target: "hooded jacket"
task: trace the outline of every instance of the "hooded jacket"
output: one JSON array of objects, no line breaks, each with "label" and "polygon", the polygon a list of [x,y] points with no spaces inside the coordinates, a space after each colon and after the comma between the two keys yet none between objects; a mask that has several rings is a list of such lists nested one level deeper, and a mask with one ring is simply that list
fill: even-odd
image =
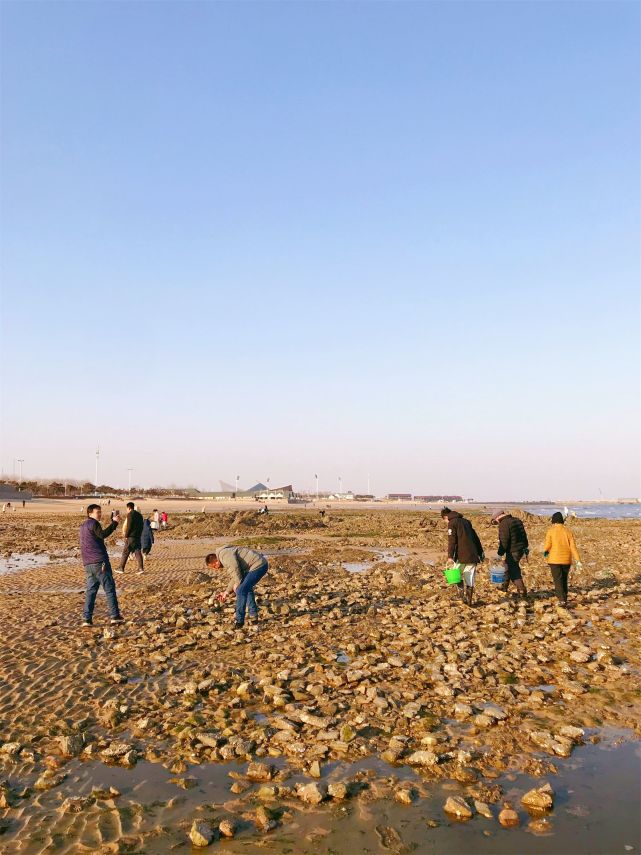
[{"label": "hooded jacket", "polygon": [[529,552],[529,544],[524,525],[520,519],[516,518],[509,514],[507,514],[500,519],[498,529],[499,538],[498,555],[508,554],[519,560]]},{"label": "hooded jacket", "polygon": [[145,519],[143,524],[143,528],[141,538],[141,545],[142,549],[151,549],[152,546],[155,540],[153,531],[149,520]]},{"label": "hooded jacket", "polygon": [[453,511],[448,514],[448,558],[463,564],[476,564],[483,560],[483,548],[479,538],[471,523],[458,512]]}]

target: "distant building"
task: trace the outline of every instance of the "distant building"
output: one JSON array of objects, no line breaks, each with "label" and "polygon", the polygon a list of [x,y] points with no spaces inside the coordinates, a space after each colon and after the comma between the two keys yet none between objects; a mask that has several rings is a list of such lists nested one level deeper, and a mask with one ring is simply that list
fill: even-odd
[{"label": "distant building", "polygon": [[391,501],[412,501],[412,493],[391,493],[387,495],[387,499]]},{"label": "distant building", "polygon": [[463,496],[447,495],[416,495],[414,497],[415,501],[428,502],[432,503],[439,502],[459,502],[463,501]]}]

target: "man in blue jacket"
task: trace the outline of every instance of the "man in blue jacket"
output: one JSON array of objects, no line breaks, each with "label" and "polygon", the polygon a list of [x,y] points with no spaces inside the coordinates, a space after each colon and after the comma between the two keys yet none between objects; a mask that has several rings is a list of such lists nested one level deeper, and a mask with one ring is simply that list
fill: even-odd
[{"label": "man in blue jacket", "polygon": [[83,626],[91,627],[96,595],[101,584],[105,593],[112,624],[118,624],[124,622],[119,609],[115,584],[109,558],[104,540],[115,531],[120,519],[119,512],[114,512],[111,524],[103,529],[101,525],[101,506],[94,503],[87,506],[87,518],[80,528],[80,541],[81,557],[86,577],[86,590]]}]

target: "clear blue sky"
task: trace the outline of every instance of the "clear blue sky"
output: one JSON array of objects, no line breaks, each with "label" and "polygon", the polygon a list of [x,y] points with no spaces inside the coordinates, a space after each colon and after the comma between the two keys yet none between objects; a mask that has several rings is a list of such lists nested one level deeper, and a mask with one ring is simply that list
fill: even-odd
[{"label": "clear blue sky", "polygon": [[633,3],[253,3],[3,2],[2,6],[2,133],[3,397],[2,470],[21,456],[26,475],[92,478],[96,441],[101,445],[101,480],[126,484],[129,465],[137,482],[216,485],[219,478],[313,486],[316,471],[324,488],[364,490],[369,472],[374,491],[455,492],[481,498],[628,496],[639,494],[640,5]]}]

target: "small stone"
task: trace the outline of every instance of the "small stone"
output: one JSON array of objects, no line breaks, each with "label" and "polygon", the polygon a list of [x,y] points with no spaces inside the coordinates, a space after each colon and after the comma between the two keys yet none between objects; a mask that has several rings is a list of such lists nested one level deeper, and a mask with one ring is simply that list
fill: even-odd
[{"label": "small stone", "polygon": [[203,820],[194,820],[189,835],[192,844],[197,847],[208,847],[214,840],[214,831],[211,825],[207,822]]},{"label": "small stone", "polygon": [[249,780],[256,781],[268,781],[272,779],[274,771],[273,766],[260,762],[249,762],[247,769],[246,776]]},{"label": "small stone", "polygon": [[410,788],[405,787],[401,787],[395,791],[394,795],[395,801],[401,804],[406,805],[411,805],[414,800],[414,790]]},{"label": "small stone", "polygon": [[450,796],[447,800],[444,806],[444,811],[449,814],[455,816],[460,819],[467,820],[472,818],[473,812],[469,805],[462,797],[456,796]]},{"label": "small stone", "polygon": [[554,793],[549,783],[547,783],[539,788],[535,788],[527,792],[521,799],[522,804],[529,808],[533,808],[539,810],[552,810]]},{"label": "small stone", "polygon": [[348,793],[348,789],[346,784],[342,782],[336,782],[328,784],[328,794],[332,799],[339,800],[343,800],[347,797]]},{"label": "small stone", "polygon": [[585,734],[584,729],[570,725],[566,725],[561,727],[559,731],[560,735],[569,739],[575,742],[579,742],[584,739]]},{"label": "small stone", "polygon": [[84,747],[84,738],[82,734],[74,734],[70,735],[58,737],[58,740],[62,755],[66,757],[74,757],[79,755],[82,751]]},{"label": "small stone", "polygon": [[416,751],[407,758],[407,762],[411,765],[418,766],[433,766],[437,764],[439,760],[438,755],[430,751]]},{"label": "small stone", "polygon": [[236,832],[236,827],[235,823],[231,820],[222,820],[219,824],[219,831],[222,836],[230,839],[234,837]]},{"label": "small stone", "polygon": [[278,826],[270,811],[264,806],[262,805],[258,807],[256,814],[256,819],[255,819],[257,827],[263,832],[267,832],[272,830]]},{"label": "small stone", "polygon": [[347,743],[351,741],[355,738],[356,734],[352,727],[349,725],[343,725],[340,729],[340,741]]},{"label": "small stone", "polygon": [[35,789],[41,791],[45,791],[57,786],[65,780],[67,776],[66,774],[56,774],[51,770],[46,770],[37,780],[34,785]]},{"label": "small stone", "polygon": [[494,818],[491,810],[487,803],[478,800],[474,800],[474,807],[478,814],[486,818],[490,819]]},{"label": "small stone", "polygon": [[310,776],[317,779],[321,778],[321,769],[319,761],[315,760],[310,764],[309,771]]},{"label": "small stone", "polygon": [[520,822],[518,815],[514,810],[510,804],[506,802],[503,808],[500,812],[498,818],[501,825],[506,828],[519,826]]},{"label": "small stone", "polygon": [[298,796],[300,800],[308,804],[316,805],[323,801],[327,794],[327,789],[324,785],[313,782],[303,786],[298,789]]}]

